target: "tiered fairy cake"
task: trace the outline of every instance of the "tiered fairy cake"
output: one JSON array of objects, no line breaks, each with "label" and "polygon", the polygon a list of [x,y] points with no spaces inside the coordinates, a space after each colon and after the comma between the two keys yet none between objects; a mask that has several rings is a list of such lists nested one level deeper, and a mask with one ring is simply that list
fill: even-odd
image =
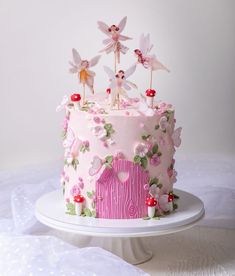
[{"label": "tiered fairy cake", "polygon": [[[155,99],[156,92],[152,87],[152,75],[155,70],[169,70],[158,61],[155,55],[151,53],[152,48],[149,35],[141,35],[139,48],[134,50],[137,60],[133,61],[133,65],[127,70],[120,70],[120,55],[125,54],[129,49],[120,42],[131,38],[121,34],[126,24],[126,17],[117,25],[109,26],[102,22],[98,22],[98,28],[108,36],[103,42],[106,47],[100,52],[114,53],[114,70],[104,65],[104,70],[108,76],[107,90],[102,93],[94,93],[94,81],[95,73],[89,69],[97,64],[101,56],[97,56],[89,61],[83,60],[75,49],[72,50],[73,60],[70,64],[70,72],[76,74],[81,85],[82,93],[77,92],[69,96],[65,96],[56,110],[65,110],[65,116],[63,129],[64,163],[61,179],[64,197],[65,210],[66,214],[99,218],[114,219],[155,218],[173,211],[177,208],[176,197],[173,192],[173,185],[176,181],[176,172],[174,168],[174,155],[176,147],[180,146],[180,140],[181,128],[175,129],[174,109],[171,105]],[[141,65],[150,72],[150,86],[143,95],[140,91],[138,98],[130,98],[127,91],[133,88],[137,89],[136,85],[128,79],[135,71],[137,65]],[[90,91],[92,96],[86,96],[86,86]]]}]

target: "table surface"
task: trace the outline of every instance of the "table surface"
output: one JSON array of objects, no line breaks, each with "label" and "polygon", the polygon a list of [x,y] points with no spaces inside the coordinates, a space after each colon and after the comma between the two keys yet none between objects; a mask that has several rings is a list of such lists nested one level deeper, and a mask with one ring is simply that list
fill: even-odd
[{"label": "table surface", "polygon": [[48,226],[59,230],[93,236],[116,237],[138,237],[162,235],[181,231],[189,228],[196,224],[204,215],[204,206],[202,201],[192,194],[179,190],[175,189],[175,193],[181,198],[178,201],[178,209],[169,215],[162,217],[158,220],[154,219],[149,220],[139,219],[103,219],[77,216],[73,216],[65,214],[65,208],[63,198],[61,191],[57,190],[44,195],[37,201],[35,213],[38,220]]}]

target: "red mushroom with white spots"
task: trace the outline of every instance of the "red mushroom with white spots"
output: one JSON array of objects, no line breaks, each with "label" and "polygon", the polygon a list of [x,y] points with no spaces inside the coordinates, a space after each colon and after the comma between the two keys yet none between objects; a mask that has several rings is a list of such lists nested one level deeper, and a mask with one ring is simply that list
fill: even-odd
[{"label": "red mushroom with white spots", "polygon": [[174,208],[173,207],[174,196],[172,192],[171,191],[168,195],[168,201],[169,211],[172,212]]},{"label": "red mushroom with white spots", "polygon": [[148,89],[147,91],[146,89],[146,95],[147,101],[146,99],[147,105],[151,108],[153,108],[154,98],[156,94],[156,91],[152,89]]},{"label": "red mushroom with white spots", "polygon": [[154,197],[148,197],[146,200],[146,204],[148,207],[148,216],[151,218],[153,218],[155,214],[156,209],[157,201]]},{"label": "red mushroom with white spots", "polygon": [[74,104],[74,108],[75,110],[79,110],[80,108],[80,104],[81,98],[80,94],[72,94],[70,98],[71,98],[71,102]]},{"label": "red mushroom with white spots", "polygon": [[79,216],[81,216],[83,208],[83,204],[85,200],[85,198],[81,195],[76,195],[75,197],[74,195],[74,199],[76,214]]}]

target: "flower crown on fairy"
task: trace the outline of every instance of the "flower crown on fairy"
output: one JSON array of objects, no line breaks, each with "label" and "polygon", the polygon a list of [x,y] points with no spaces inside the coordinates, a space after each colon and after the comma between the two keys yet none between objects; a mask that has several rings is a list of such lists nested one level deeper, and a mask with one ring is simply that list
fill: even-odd
[{"label": "flower crown on fairy", "polygon": [[[106,91],[108,95],[108,104],[111,109],[120,109],[120,106],[124,107],[130,105],[133,101],[133,99],[129,98],[126,90],[129,90],[133,88],[137,89],[137,85],[130,81],[129,78],[135,71],[138,64],[142,65],[146,69],[150,71],[150,83],[149,87],[146,91],[145,96],[141,95],[142,101],[147,109],[154,109],[154,98],[157,92],[152,88],[153,76],[153,71],[161,70],[170,71],[157,59],[155,54],[151,53],[153,46],[150,41],[150,35],[141,34],[139,42],[139,47],[133,51],[136,58],[136,60],[133,65],[128,68],[127,70],[117,69],[120,63],[121,54],[126,54],[129,49],[121,42],[133,39],[122,34],[127,22],[127,17],[125,17],[117,24],[108,25],[102,21],[98,21],[98,28],[108,37],[103,40],[104,48],[99,52],[108,54],[113,53],[114,55],[114,64],[113,71],[109,66],[104,66],[104,70],[108,76],[109,84]],[[101,55],[98,55],[91,59],[82,59],[77,50],[72,48],[72,53],[73,61],[69,61],[70,67],[69,72],[77,75],[80,84],[82,84],[82,95],[76,94],[71,95],[70,101],[66,95],[57,110],[59,110],[69,103],[76,109],[86,109],[89,103],[86,99],[86,86],[90,89],[92,94],[94,94],[94,83],[95,73],[89,69],[93,67],[99,62]]]}]

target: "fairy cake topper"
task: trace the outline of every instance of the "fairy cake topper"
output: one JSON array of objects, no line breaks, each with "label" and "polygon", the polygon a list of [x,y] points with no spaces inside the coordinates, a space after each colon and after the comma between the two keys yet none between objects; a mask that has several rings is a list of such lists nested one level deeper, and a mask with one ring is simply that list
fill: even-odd
[{"label": "fairy cake topper", "polygon": [[93,95],[94,93],[94,82],[95,72],[91,71],[90,68],[95,66],[98,62],[101,56],[102,55],[98,55],[91,59],[90,61],[86,60],[82,60],[79,54],[76,49],[72,49],[73,61],[74,62],[69,61],[70,66],[71,64],[70,73],[77,74],[79,79],[79,82],[82,84],[83,88],[82,101],[83,105],[85,104],[86,100],[85,90],[85,86],[88,86],[92,93]]},{"label": "fairy cake topper", "polygon": [[120,61],[120,53],[125,54],[128,50],[129,48],[123,45],[120,41],[125,41],[133,38],[125,36],[121,34],[125,27],[127,19],[127,17],[124,17],[117,26],[113,24],[114,25],[109,26],[103,22],[102,21],[98,21],[98,27],[102,32],[108,36],[108,38],[102,41],[105,46],[106,47],[99,52],[106,52],[106,54],[108,54],[112,52],[114,53],[114,70],[116,74],[117,66],[117,62],[119,65]]},{"label": "fairy cake topper", "polygon": [[137,58],[137,63],[142,64],[145,69],[149,69],[150,71],[150,88],[146,91],[147,101],[149,106],[153,108],[153,100],[156,93],[156,91],[152,89],[153,71],[162,70],[169,72],[169,70],[157,59],[155,54],[150,54],[151,50],[152,50],[153,46],[150,41],[150,35],[148,34],[145,36],[143,33],[140,38],[139,47],[139,49],[135,49],[134,52]]},{"label": "fairy cake topper", "polygon": [[133,83],[127,79],[134,73],[136,69],[136,65],[134,65],[125,71],[121,70],[120,70],[116,73],[108,67],[104,65],[104,70],[107,74],[109,78],[110,83],[109,86],[110,91],[109,98],[109,103],[111,108],[112,108],[117,104],[119,110],[120,106],[120,97],[121,97],[127,100],[129,99],[127,94],[125,90],[129,90],[133,88],[137,89],[137,86]]}]

